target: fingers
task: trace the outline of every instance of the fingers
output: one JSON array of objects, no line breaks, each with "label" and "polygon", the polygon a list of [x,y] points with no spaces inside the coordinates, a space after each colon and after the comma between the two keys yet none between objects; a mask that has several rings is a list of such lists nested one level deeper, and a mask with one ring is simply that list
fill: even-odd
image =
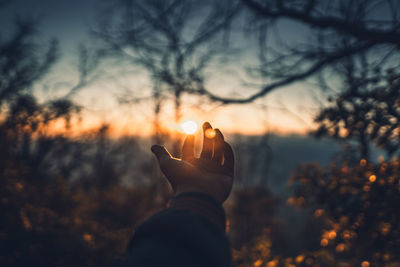
[{"label": "fingers", "polygon": [[161,164],[162,161],[166,159],[172,158],[171,154],[167,151],[165,147],[158,145],[153,145],[151,148],[151,150],[156,156],[160,164]]},{"label": "fingers", "polygon": [[224,137],[220,130],[219,129],[215,129],[215,133],[216,133],[214,140],[215,138],[214,145],[214,151],[213,160],[219,164],[222,164],[223,157],[224,151]]},{"label": "fingers", "polygon": [[207,135],[207,130],[212,129],[212,127],[209,122],[205,122],[203,125],[203,146],[200,158],[205,159],[211,159],[212,155],[213,143],[213,138],[209,138]]},{"label": "fingers", "polygon": [[185,140],[182,149],[182,159],[184,160],[188,160],[194,157],[194,135],[188,135]]},{"label": "fingers", "polygon": [[232,147],[226,142],[224,140],[223,154],[224,152],[224,164],[223,166],[225,170],[229,175],[233,176],[234,172],[234,155]]}]

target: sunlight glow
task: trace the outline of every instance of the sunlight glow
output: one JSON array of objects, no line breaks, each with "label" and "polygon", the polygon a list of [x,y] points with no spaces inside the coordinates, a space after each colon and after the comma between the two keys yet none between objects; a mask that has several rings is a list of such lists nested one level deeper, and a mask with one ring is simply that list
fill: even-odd
[{"label": "sunlight glow", "polygon": [[214,138],[216,134],[215,130],[211,129],[207,129],[205,132],[206,137],[210,139]]},{"label": "sunlight glow", "polygon": [[191,120],[186,120],[188,121],[185,121],[180,124],[180,128],[184,133],[189,134],[193,134],[197,131],[198,127],[197,123],[195,121]]}]

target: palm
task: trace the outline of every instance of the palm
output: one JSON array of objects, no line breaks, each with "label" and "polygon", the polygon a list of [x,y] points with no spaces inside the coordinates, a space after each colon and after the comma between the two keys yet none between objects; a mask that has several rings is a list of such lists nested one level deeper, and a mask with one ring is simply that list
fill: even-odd
[{"label": "palm", "polygon": [[[215,138],[209,138],[204,134],[203,148],[199,158],[194,157],[194,135],[189,135],[185,141],[182,150],[182,159],[178,159],[173,157],[166,151],[164,147],[158,146],[153,146],[152,149],[159,159],[161,169],[171,184],[176,194],[187,191],[195,191],[207,193],[222,202],[228,197],[233,183],[233,171],[234,163],[233,152],[229,144],[225,142],[222,134],[217,128]],[[205,123],[203,127],[204,132],[211,128],[211,124]]]}]

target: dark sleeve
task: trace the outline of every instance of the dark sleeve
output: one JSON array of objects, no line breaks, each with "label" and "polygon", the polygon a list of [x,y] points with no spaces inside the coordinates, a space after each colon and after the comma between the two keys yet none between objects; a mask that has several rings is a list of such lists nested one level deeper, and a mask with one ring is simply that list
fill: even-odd
[{"label": "dark sleeve", "polygon": [[181,194],[172,200],[169,208],[156,214],[140,226],[135,233],[128,248],[127,252],[121,263],[122,266],[185,266],[189,267],[200,266],[211,266],[226,267],[230,266],[230,253],[229,244],[225,234],[225,216],[223,208],[218,202],[208,195],[200,193],[191,192]]}]

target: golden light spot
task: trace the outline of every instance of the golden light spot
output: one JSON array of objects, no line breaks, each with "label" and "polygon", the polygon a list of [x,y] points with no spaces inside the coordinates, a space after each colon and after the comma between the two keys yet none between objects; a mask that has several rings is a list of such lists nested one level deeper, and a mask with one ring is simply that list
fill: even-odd
[{"label": "golden light spot", "polygon": [[380,230],[383,235],[387,235],[390,231],[391,229],[391,225],[390,223],[386,223],[385,222],[381,223],[381,225]]},{"label": "golden light spot", "polygon": [[338,244],[336,247],[336,251],[339,252],[343,252],[345,248],[345,245],[342,243]]},{"label": "golden light spot", "polygon": [[351,239],[351,232],[347,230],[345,230],[342,235],[343,237],[343,239],[347,240]]},{"label": "golden light spot", "polygon": [[191,120],[187,120],[187,121],[182,122],[179,127],[181,131],[182,131],[187,134],[193,134],[197,131],[198,127],[197,123],[195,121]]},{"label": "golden light spot", "polygon": [[15,185],[16,190],[19,192],[23,190],[23,184],[19,182],[18,181]]},{"label": "golden light spot", "polygon": [[367,261],[363,261],[361,264],[361,267],[369,267],[370,265],[371,264]]},{"label": "golden light spot", "polygon": [[317,209],[316,211],[315,209],[314,215],[315,217],[319,217],[323,214],[324,210],[322,209]]},{"label": "golden light spot", "polygon": [[205,136],[210,139],[214,138],[216,134],[215,130],[211,129],[207,129],[205,132]]},{"label": "golden light spot", "polygon": [[252,266],[257,267],[262,266],[260,265],[264,262],[260,259],[259,259],[257,260],[252,264],[254,265]]},{"label": "golden light spot", "polygon": [[397,167],[399,164],[399,162],[397,158],[394,158],[392,163],[394,167]]},{"label": "golden light spot", "polygon": [[287,204],[292,205],[296,204],[295,203],[295,198],[293,197],[291,197],[287,199]]},{"label": "golden light spot", "polygon": [[304,255],[301,255],[301,254],[297,256],[295,260],[296,262],[297,263],[301,263],[304,259]]},{"label": "golden light spot", "polygon": [[374,175],[370,175],[369,177],[369,181],[371,182],[375,182],[376,180],[376,175],[372,174]]},{"label": "golden light spot", "polygon": [[313,259],[309,258],[306,259],[306,264],[309,265],[313,264]]},{"label": "golden light spot", "polygon": [[230,228],[230,222],[227,218],[225,228],[226,232],[229,232]]},{"label": "golden light spot", "polygon": [[360,162],[360,166],[364,167],[365,166],[366,166],[367,161],[365,160],[367,159],[362,159]]},{"label": "golden light spot", "polygon": [[328,233],[328,238],[331,239],[331,240],[336,238],[336,232],[333,230]]},{"label": "golden light spot", "polygon": [[87,233],[85,233],[84,235],[83,233],[83,238],[85,241],[89,243],[90,242],[93,240],[93,236]]},{"label": "golden light spot", "polygon": [[382,155],[381,154],[378,158],[378,162],[380,163],[384,162],[384,156]]},{"label": "golden light spot", "polygon": [[322,247],[326,247],[327,246],[329,241],[327,240],[329,239],[324,238],[322,240],[321,238],[320,244]]},{"label": "golden light spot", "polygon": [[369,192],[370,190],[370,186],[369,185],[365,185],[363,188],[363,189],[365,192]]},{"label": "golden light spot", "polygon": [[339,136],[343,138],[344,138],[348,135],[349,131],[347,129],[343,128],[342,127],[339,131]]},{"label": "golden light spot", "polygon": [[349,217],[347,216],[341,216],[340,219],[339,218],[341,224],[344,224],[348,223],[349,219]]},{"label": "golden light spot", "polygon": [[387,163],[383,162],[381,165],[380,169],[379,170],[380,173],[384,173],[387,169]]},{"label": "golden light spot", "polygon": [[383,257],[384,260],[386,261],[390,260],[390,254],[389,253],[385,253]]},{"label": "golden light spot", "polygon": [[278,260],[275,259],[275,260],[270,261],[267,263],[267,267],[276,267],[278,263]]},{"label": "golden light spot", "polygon": [[298,198],[297,197],[296,203],[298,206],[302,206],[305,202],[305,198],[302,196]]},{"label": "golden light spot", "polygon": [[21,210],[20,212],[20,216],[23,223],[25,229],[28,230],[32,229],[32,227],[31,223],[24,210]]}]

